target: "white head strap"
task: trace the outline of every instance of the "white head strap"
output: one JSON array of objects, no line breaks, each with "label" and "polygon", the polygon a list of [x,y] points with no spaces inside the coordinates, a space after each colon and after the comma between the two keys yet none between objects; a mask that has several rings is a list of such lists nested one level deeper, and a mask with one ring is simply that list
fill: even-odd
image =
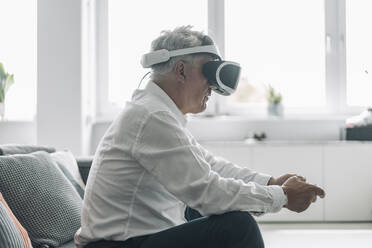
[{"label": "white head strap", "polygon": [[143,55],[141,59],[141,65],[145,68],[149,68],[154,65],[157,64],[162,63],[167,61],[172,57],[183,55],[199,53],[207,53],[215,55],[219,58],[221,59],[221,57],[217,47],[214,45],[208,45],[204,46],[199,46],[169,51],[165,49],[157,50]]}]

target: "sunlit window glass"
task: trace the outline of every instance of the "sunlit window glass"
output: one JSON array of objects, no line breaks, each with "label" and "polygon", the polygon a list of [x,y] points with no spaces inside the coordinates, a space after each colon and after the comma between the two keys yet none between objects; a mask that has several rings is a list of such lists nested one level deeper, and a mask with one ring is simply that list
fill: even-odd
[{"label": "sunlit window glass", "polygon": [[372,31],[370,26],[372,22],[372,1],[362,0],[356,0],[350,1],[346,1],[346,47],[347,55],[346,53],[347,77],[347,104],[351,106],[372,106],[372,98],[371,94],[372,90]]},{"label": "sunlit window glass", "polygon": [[235,105],[247,104],[254,105],[266,105],[266,89],[271,86],[281,93],[284,105],[290,107],[320,107],[325,106],[325,33],[324,0],[309,0],[230,0],[225,2],[226,34],[226,57],[231,60],[240,62],[243,68],[241,80],[237,92],[228,100],[228,104]]},{"label": "sunlit window glass", "polygon": [[10,74],[14,74],[14,84],[10,86],[5,98],[5,118],[10,120],[14,119],[21,120],[29,120],[34,118],[36,111],[36,87],[37,73],[36,62],[37,47],[36,42],[37,30],[36,32],[37,24],[37,0],[0,0],[0,7],[1,11],[0,18],[1,27],[0,44],[0,62],[3,63],[6,72]]},{"label": "sunlit window glass", "polygon": [[207,33],[207,0],[190,0],[183,2],[172,0],[161,0],[157,1],[139,0],[130,2],[121,0],[109,0],[109,97],[109,101],[121,106],[131,97],[133,90],[137,88],[142,77],[147,71],[142,68],[140,64],[140,58],[142,54],[150,51],[151,41],[160,35],[160,31],[174,28],[178,26],[187,25],[192,25],[197,30],[202,30]]}]

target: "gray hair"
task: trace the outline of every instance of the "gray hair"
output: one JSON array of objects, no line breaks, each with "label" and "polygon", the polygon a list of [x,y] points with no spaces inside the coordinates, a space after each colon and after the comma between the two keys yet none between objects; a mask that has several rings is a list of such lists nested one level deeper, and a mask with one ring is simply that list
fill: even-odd
[{"label": "gray hair", "polygon": [[[151,51],[154,51],[162,49],[166,49],[170,51],[180,49],[193,47],[197,46],[212,45],[214,44],[213,40],[207,35],[200,31],[195,31],[191,30],[192,26],[188,25],[175,28],[173,31],[167,30],[162,31],[160,36],[152,42],[151,47]],[[166,62],[158,64],[151,66],[153,75],[162,75],[167,73],[171,71],[176,62],[183,60],[192,63],[196,57],[201,56],[197,54],[193,54],[189,55],[184,55],[173,57]]]}]

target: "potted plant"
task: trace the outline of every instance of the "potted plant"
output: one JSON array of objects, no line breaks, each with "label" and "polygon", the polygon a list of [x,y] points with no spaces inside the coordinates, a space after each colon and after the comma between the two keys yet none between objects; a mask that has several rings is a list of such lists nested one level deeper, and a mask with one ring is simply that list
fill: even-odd
[{"label": "potted plant", "polygon": [[282,95],[276,90],[271,86],[269,86],[267,92],[268,111],[268,115],[273,116],[279,116],[279,117],[283,116],[283,110],[282,99]]},{"label": "potted plant", "polygon": [[0,116],[1,120],[4,119],[5,109],[5,98],[6,94],[9,89],[9,88],[14,82],[14,75],[6,72],[5,71],[3,64],[0,62]]}]

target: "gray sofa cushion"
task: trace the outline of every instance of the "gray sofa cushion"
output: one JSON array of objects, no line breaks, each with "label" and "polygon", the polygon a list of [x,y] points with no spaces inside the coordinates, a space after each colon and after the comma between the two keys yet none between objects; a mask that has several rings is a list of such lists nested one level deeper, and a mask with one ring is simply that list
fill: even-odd
[{"label": "gray sofa cushion", "polygon": [[58,165],[59,169],[63,172],[66,177],[71,183],[77,191],[81,197],[82,198],[84,197],[84,193],[85,185],[79,171],[78,165],[76,161],[76,160],[71,152],[67,150],[63,151],[61,151],[55,152],[50,154],[54,162]]},{"label": "gray sofa cushion", "polygon": [[21,154],[25,154],[34,152],[39,151],[44,151],[50,153],[57,151],[54,149],[56,148],[44,146],[30,145],[22,145],[12,144],[8,144],[6,145],[1,145],[0,148],[0,155],[8,155]]},{"label": "gray sofa cushion", "polygon": [[36,153],[6,156],[0,156],[0,191],[2,192],[14,214],[29,233],[30,238],[33,243],[34,247],[41,247],[42,244],[46,244],[52,247],[57,247],[73,239],[74,234],[80,226],[82,200],[72,185],[66,178],[54,162],[49,154],[45,152],[34,152]]},{"label": "gray sofa cushion", "polygon": [[75,179],[68,169],[67,169],[61,164],[57,162],[56,162],[59,168],[63,173],[66,178],[67,178],[78,193],[81,198],[83,199],[84,197],[84,190]]}]

